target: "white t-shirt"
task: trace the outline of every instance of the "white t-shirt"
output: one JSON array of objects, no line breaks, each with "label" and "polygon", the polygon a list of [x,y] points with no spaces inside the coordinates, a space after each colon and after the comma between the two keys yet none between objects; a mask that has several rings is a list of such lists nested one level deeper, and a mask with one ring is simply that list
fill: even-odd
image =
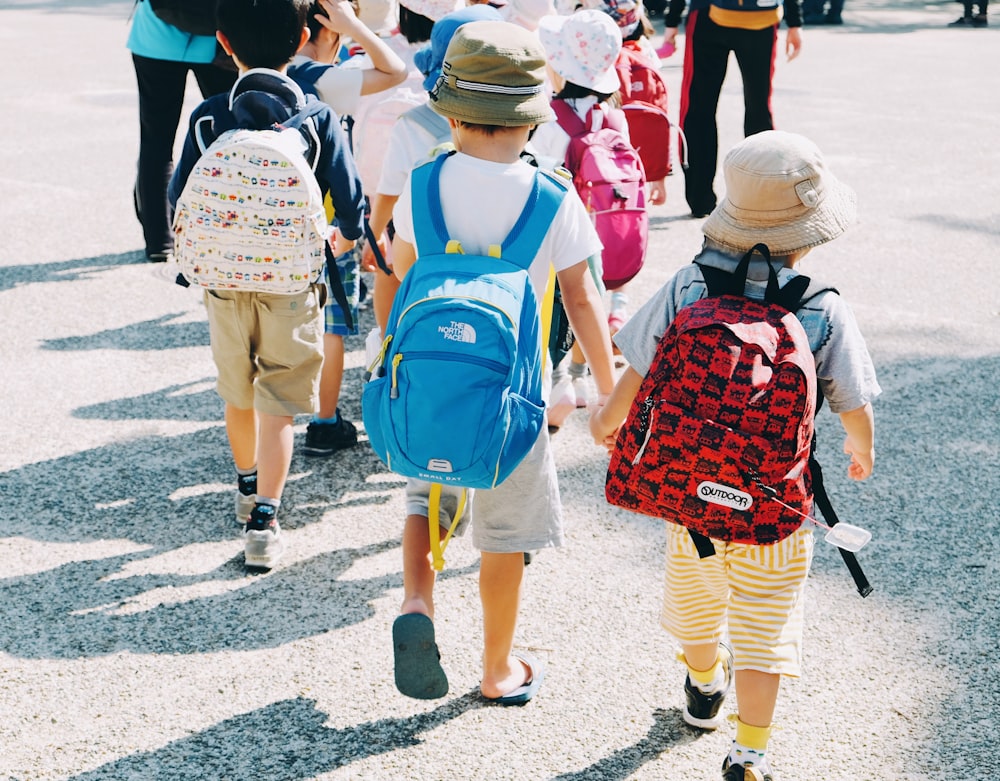
[{"label": "white t-shirt", "polygon": [[[360,101],[364,74],[361,69],[329,65],[324,72],[313,84],[319,99],[331,107],[339,116],[352,115],[356,112]],[[292,65],[313,63],[310,59],[301,55],[296,55],[291,62]]]},{"label": "white t-shirt", "polygon": [[[468,254],[486,254],[490,245],[502,242],[514,225],[529,195],[536,169],[522,160],[511,164],[483,160],[457,152],[444,163],[440,183],[443,216],[451,238],[458,240]],[[574,189],[570,187],[528,271],[540,299],[546,288],[550,263],[558,273],[601,251],[602,246],[592,222]],[[407,180],[394,209],[393,220],[397,236],[415,246],[408,175]]]},{"label": "white t-shirt", "polygon": [[399,196],[406,185],[410,171],[418,164],[428,160],[432,149],[439,145],[440,141],[432,135],[427,128],[415,121],[408,121],[405,114],[392,126],[376,192],[387,196]]}]

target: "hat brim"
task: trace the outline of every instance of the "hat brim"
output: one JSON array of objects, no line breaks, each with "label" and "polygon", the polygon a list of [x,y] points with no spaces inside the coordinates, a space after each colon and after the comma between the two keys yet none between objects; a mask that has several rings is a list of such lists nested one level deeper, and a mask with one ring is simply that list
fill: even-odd
[{"label": "hat brim", "polygon": [[430,105],[436,112],[446,117],[473,124],[515,127],[540,124],[554,120],[555,116],[543,88],[537,93],[528,97],[475,92],[454,88],[443,78],[431,96]]},{"label": "hat brim", "polygon": [[838,180],[833,180],[822,201],[814,208],[803,207],[802,214],[775,225],[774,217],[757,221],[736,218],[733,204],[726,197],[706,219],[701,228],[704,235],[727,248],[744,252],[759,242],[766,244],[772,255],[783,256],[824,244],[841,235],[857,218],[857,199],[854,190]]}]

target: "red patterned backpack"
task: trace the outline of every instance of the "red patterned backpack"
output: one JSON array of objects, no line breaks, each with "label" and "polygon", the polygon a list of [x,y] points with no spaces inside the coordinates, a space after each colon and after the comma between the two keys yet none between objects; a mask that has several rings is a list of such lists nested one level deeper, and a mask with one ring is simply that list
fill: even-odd
[{"label": "red patterned backpack", "polygon": [[[741,543],[769,545],[786,537],[800,527],[813,499],[809,465],[817,398],[815,366],[805,332],[795,315],[811,280],[799,275],[780,288],[767,246],[758,244],[743,257],[734,274],[701,265],[709,296],[681,309],[661,340],[654,359],[621,430],[608,469],[606,492],[608,502],[637,512],[678,522],[696,535]],[[753,301],[743,294],[752,254],[759,253],[768,261],[769,279],[764,302]]]}]

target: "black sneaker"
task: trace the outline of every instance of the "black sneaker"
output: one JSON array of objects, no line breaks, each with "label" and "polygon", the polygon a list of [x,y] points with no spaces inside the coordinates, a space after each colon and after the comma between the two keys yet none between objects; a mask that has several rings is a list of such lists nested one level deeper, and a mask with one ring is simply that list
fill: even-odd
[{"label": "black sneaker", "polygon": [[972,17],[967,17],[963,16],[952,22],[947,25],[949,27],[972,27],[974,23]]},{"label": "black sneaker", "polygon": [[730,764],[730,760],[728,756],[724,762],[722,768],[722,777],[723,781],[775,781],[774,776],[766,765],[762,768],[755,766],[746,766],[738,764]]},{"label": "black sneaker", "polygon": [[689,675],[686,676],[684,687],[686,702],[683,718],[686,723],[694,727],[705,730],[713,730],[719,727],[723,720],[720,711],[725,698],[731,688],[733,680],[733,653],[729,644],[723,641],[719,643],[719,651],[722,662],[724,678],[723,683],[717,690],[706,693],[693,684]]},{"label": "black sneaker", "polygon": [[305,443],[302,449],[304,455],[317,457],[328,456],[339,450],[355,446],[357,442],[357,434],[356,427],[340,413],[337,409],[338,421],[332,424],[313,421],[308,424]]},{"label": "black sneaker", "polygon": [[988,18],[986,14],[979,14],[971,19],[971,25],[976,28],[988,27]]}]

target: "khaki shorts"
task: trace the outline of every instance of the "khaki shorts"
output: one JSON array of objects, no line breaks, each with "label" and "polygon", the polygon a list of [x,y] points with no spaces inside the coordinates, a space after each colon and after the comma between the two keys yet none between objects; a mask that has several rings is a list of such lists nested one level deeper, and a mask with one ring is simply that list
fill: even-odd
[{"label": "khaki shorts", "polygon": [[321,283],[298,295],[279,295],[227,290],[205,290],[204,297],[210,332],[212,354],[218,370],[217,392],[228,404],[241,409],[255,409],[265,414],[282,416],[313,413],[318,403],[320,370],[323,362],[322,342],[323,328],[322,310],[325,299],[325,286]]},{"label": "khaki shorts", "polygon": [[813,535],[810,528],[804,527],[773,546],[732,544],[713,539],[716,554],[701,560],[686,528],[667,521],[666,567],[664,596],[661,625],[680,642],[686,644],[715,643],[728,634],[734,653],[735,667],[797,677],[801,669],[801,646],[805,587],[813,552]]}]

